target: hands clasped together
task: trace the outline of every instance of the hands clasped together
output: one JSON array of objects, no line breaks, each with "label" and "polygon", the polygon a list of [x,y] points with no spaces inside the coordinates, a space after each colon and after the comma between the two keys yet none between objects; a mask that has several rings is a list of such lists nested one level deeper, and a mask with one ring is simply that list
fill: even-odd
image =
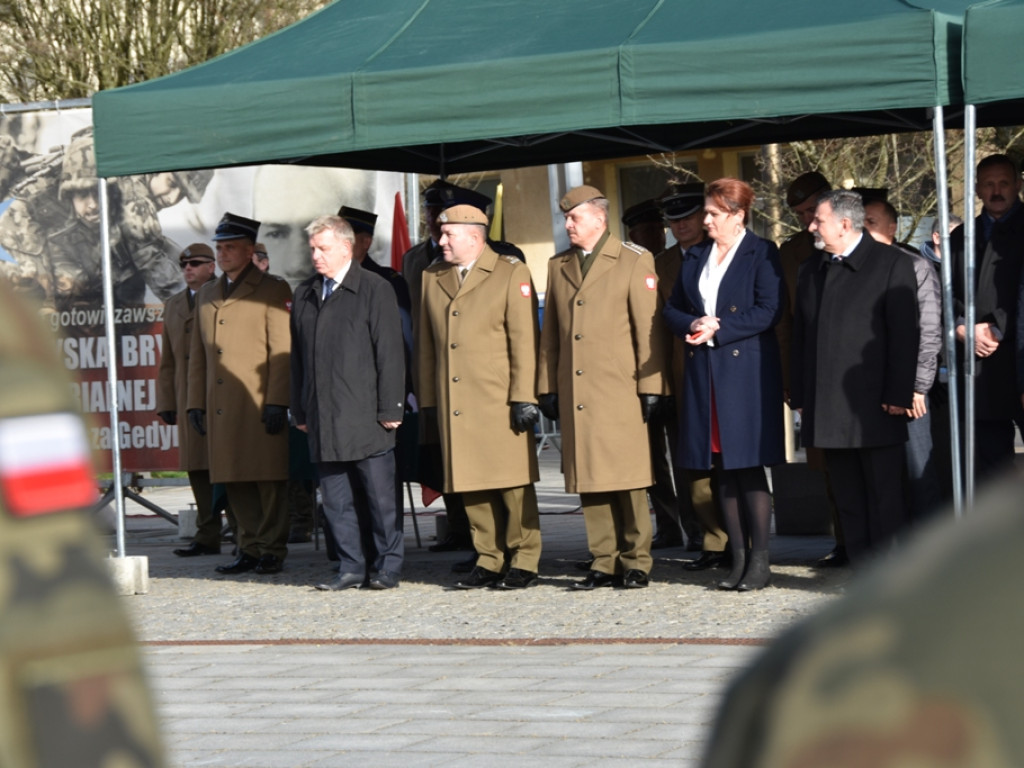
[{"label": "hands clasped together", "polygon": [[685,337],[685,341],[692,345],[698,345],[703,344],[710,340],[720,327],[718,317],[704,316],[693,321],[690,326],[691,333]]}]

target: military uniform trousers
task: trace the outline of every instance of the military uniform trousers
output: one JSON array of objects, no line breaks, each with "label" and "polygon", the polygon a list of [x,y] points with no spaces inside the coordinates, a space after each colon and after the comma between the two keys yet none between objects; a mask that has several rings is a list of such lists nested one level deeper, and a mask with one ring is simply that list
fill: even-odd
[{"label": "military uniform trousers", "polygon": [[591,566],[593,570],[608,574],[617,574],[634,569],[649,573],[653,563],[651,555],[652,528],[650,512],[645,488],[640,489],[580,494],[589,548],[593,559]]},{"label": "military uniform trousers", "polygon": [[695,470],[676,467],[676,472],[682,475],[686,482],[688,492],[693,505],[695,515],[703,535],[702,550],[708,552],[725,552],[728,540],[728,536],[724,529],[724,522],[717,496],[717,483],[712,483],[712,470]]},{"label": "military uniform trousers", "polygon": [[653,415],[648,422],[648,430],[651,446],[651,455],[654,484],[648,489],[659,535],[664,532],[671,536],[684,532],[688,542],[696,538],[699,542],[703,535],[702,526],[695,508],[696,499],[691,492],[691,485],[686,472],[675,465],[678,442],[678,418],[673,409],[671,413]]},{"label": "military uniform trousers", "polygon": [[282,560],[286,557],[289,531],[289,518],[287,504],[287,482],[281,481],[230,482],[223,484],[238,527],[237,540],[239,551],[257,558],[267,555],[272,555]]},{"label": "military uniform trousers", "polygon": [[[396,522],[397,512],[394,487],[396,466],[394,450],[355,461],[337,462],[321,462],[317,465],[325,516],[338,548],[340,572],[372,575],[384,571],[400,575],[404,560],[404,534]],[[370,553],[364,545],[363,529],[369,525],[374,552]],[[364,501],[365,507],[364,514],[359,513]]]},{"label": "military uniform trousers", "polygon": [[464,492],[462,496],[466,507],[473,544],[478,556],[477,565],[490,571],[501,572],[505,570],[507,553],[509,567],[537,573],[541,554],[541,539],[538,504],[534,484],[503,489]]},{"label": "military uniform trousers", "polygon": [[193,539],[195,543],[208,548],[219,548],[221,540],[221,517],[219,513],[214,511],[213,488],[208,470],[190,470],[187,474],[196,504],[196,519],[197,531]]}]

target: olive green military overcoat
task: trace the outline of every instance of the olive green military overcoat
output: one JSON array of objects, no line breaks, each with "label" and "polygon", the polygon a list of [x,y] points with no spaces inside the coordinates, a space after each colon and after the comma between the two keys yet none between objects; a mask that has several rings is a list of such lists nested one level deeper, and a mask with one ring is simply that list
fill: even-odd
[{"label": "olive green military overcoat", "polygon": [[205,409],[211,483],[288,480],[288,428],[275,435],[267,435],[262,418],[265,405],[289,406],[291,339],[289,317],[293,293],[285,280],[248,267],[228,298],[224,298],[225,275],[203,286],[196,295],[196,318],[192,335],[189,365],[188,408]]},{"label": "olive green military overcoat", "polygon": [[539,480],[532,430],[518,435],[511,428],[510,403],[515,402],[536,403],[535,379],[538,342],[537,302],[528,266],[513,257],[499,256],[487,246],[461,284],[457,269],[442,261],[424,270],[418,342],[418,387],[420,407],[437,407],[445,474],[445,492],[460,492],[518,487]]},{"label": "olive green military overcoat", "polygon": [[668,370],[667,337],[660,319],[661,306],[653,257],[647,250],[609,235],[584,279],[575,248],[558,254],[550,260],[538,373],[538,393],[558,393],[566,492],[593,493],[649,487],[653,483],[648,432],[641,413],[639,394],[668,395]]}]

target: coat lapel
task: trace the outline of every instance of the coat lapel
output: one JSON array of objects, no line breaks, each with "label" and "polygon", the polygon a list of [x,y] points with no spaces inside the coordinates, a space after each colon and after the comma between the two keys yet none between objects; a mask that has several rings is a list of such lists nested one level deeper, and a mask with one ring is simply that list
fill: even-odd
[{"label": "coat lapel", "polygon": [[684,259],[682,268],[687,274],[687,279],[684,279],[684,289],[689,300],[700,315],[704,314],[704,303],[700,293],[699,285],[700,277],[710,256],[711,248],[711,241],[707,241],[690,250],[690,256]]},{"label": "coat lapel", "polygon": [[449,265],[446,269],[442,270],[437,279],[438,285],[450,299],[455,297],[461,286],[457,269]]},{"label": "coat lapel", "polygon": [[578,290],[582,283],[583,278],[578,256],[574,248],[568,255],[563,258],[561,269],[562,274],[573,289]]},{"label": "coat lapel", "polygon": [[735,305],[734,296],[737,286],[742,284],[743,278],[752,266],[751,252],[755,249],[756,243],[754,237],[747,231],[734,257],[720,284],[716,302],[715,317],[721,317],[723,312]]},{"label": "coat lapel", "polygon": [[[459,292],[463,295],[473,290],[482,284],[493,271],[497,260],[497,254],[492,251],[488,246],[483,251],[459,288]],[[457,275],[458,269],[454,268],[450,271]]]}]

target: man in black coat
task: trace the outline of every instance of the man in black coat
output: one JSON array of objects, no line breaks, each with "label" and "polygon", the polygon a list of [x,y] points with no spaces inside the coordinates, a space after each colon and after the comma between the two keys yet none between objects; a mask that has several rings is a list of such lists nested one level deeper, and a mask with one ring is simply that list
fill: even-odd
[{"label": "man in black coat", "polygon": [[[976,191],[983,207],[975,226],[975,383],[975,460],[978,479],[983,479],[1012,463],[1014,456],[1014,421],[1024,429],[1024,413],[1018,387],[1015,358],[1018,292],[1024,260],[1024,207],[1020,200],[1022,180],[1014,162],[1004,154],[985,157],[977,166]],[[954,311],[961,372],[965,338],[965,311],[963,278],[964,232],[961,226],[950,235],[954,281]]]},{"label": "man in black coat", "polygon": [[802,434],[810,445],[823,449],[846,539],[847,554],[855,564],[888,542],[905,520],[904,445],[907,439],[906,410],[912,405],[918,346],[916,281],[910,257],[894,247],[878,243],[863,231],[864,209],[859,194],[838,189],[821,195],[810,229],[823,252],[807,260],[799,271],[794,312],[791,388],[791,405],[802,412]]},{"label": "man in black coat", "polygon": [[[309,433],[310,454],[317,466],[325,513],[340,552],[340,572],[334,581],[316,586],[325,590],[357,588],[365,583],[374,590],[398,587],[404,555],[404,538],[396,523],[394,434],[404,413],[404,353],[401,324],[394,292],[386,280],[352,263],[354,236],[351,226],[339,216],[317,218],[307,229],[316,275],[300,283],[295,291],[292,315],[292,412],[298,428]],[[363,547],[354,480],[364,489],[376,558],[369,564]]]}]

